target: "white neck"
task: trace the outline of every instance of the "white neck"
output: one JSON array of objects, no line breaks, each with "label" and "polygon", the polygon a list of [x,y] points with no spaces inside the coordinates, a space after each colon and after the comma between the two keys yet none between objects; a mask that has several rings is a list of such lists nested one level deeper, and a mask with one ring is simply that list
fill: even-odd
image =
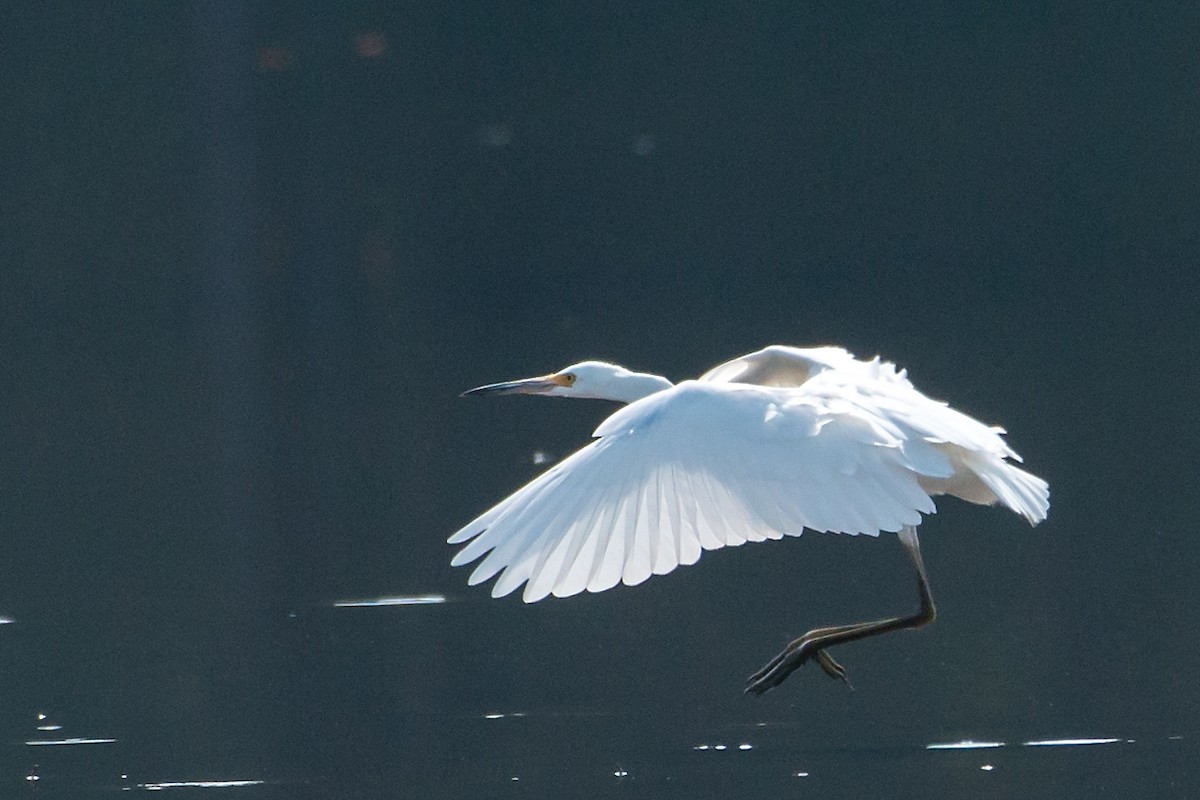
[{"label": "white neck", "polygon": [[664,377],[651,374],[630,372],[611,382],[605,387],[604,399],[625,403],[630,403],[656,393],[672,387],[672,383]]}]

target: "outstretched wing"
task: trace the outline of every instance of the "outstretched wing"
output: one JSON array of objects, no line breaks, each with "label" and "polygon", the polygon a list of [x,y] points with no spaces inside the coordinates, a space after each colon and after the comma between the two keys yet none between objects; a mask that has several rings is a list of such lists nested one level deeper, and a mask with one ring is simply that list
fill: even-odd
[{"label": "outstretched wing", "polygon": [[[491,594],[502,597],[526,582],[525,601],[608,589],[620,582],[633,585],[699,559],[701,551],[800,534],[805,530],[875,535],[919,523],[921,514],[936,510],[924,481],[952,480],[956,467],[935,442],[906,438],[905,427],[871,405],[876,401],[860,391],[859,379],[851,374],[845,381],[810,381],[798,389],[732,383],[686,382],[629,405],[608,418],[594,434],[598,439],[547,471],[451,536],[450,543],[467,543],[452,560],[456,566],[483,559],[469,578],[472,586],[500,574]],[[965,417],[997,440],[987,427]],[[917,394],[941,410],[950,410]]]}]

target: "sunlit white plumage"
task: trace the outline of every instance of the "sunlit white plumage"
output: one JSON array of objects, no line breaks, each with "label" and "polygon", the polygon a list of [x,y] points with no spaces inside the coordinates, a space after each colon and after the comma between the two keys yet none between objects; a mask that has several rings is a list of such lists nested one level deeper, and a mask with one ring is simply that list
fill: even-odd
[{"label": "sunlit white plumage", "polygon": [[594,441],[551,468],[456,532],[448,542],[465,545],[451,561],[456,566],[480,560],[469,580],[472,586],[499,575],[491,594],[502,597],[524,584],[524,601],[602,591],[622,582],[631,586],[698,560],[703,551],[814,531],[876,535],[916,525],[935,508],[932,496],[950,494],[975,503],[1000,503],[1035,523],[1045,518],[1049,504],[1047,483],[1010,463],[1019,458],[1000,437],[1003,433],[920,393],[891,362],[857,360],[838,347],[802,348],[772,346],[720,365],[695,380],[675,385],[662,378],[599,362],[582,362],[545,377],[479,387],[474,394],[522,393],[603,398],[628,403],[596,428]]}]

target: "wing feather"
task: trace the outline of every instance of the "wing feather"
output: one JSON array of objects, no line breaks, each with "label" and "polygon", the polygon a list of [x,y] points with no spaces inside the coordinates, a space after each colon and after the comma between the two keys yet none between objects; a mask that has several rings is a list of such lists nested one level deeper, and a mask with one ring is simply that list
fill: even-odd
[{"label": "wing feather", "polygon": [[495,565],[487,563],[494,559],[501,561],[504,572],[494,585],[492,591],[493,598],[509,594],[530,578],[537,563],[550,554],[546,552],[555,548],[562,529],[557,527],[569,511],[570,503],[577,499],[578,493],[574,491],[570,480],[563,480],[555,488],[560,489],[535,506],[536,511],[523,522],[525,534],[523,542],[514,555],[512,551],[501,553],[501,547],[494,550],[479,567],[491,573],[495,569]]},{"label": "wing feather", "polygon": [[648,579],[652,571],[652,548],[650,540],[650,526],[646,518],[650,509],[649,494],[653,483],[649,480],[644,480],[635,491],[635,502],[630,517],[631,523],[627,532],[627,556],[622,575],[622,582],[627,585],[637,585]]},{"label": "wing feather", "polygon": [[[596,539],[592,532],[603,523],[597,520],[612,509],[606,499],[617,496],[616,488],[598,487],[594,496],[582,491],[576,492],[579,500],[577,516],[570,521],[560,544],[554,548],[557,559],[549,559],[535,570],[535,577],[526,588],[524,599],[528,602],[533,602],[552,593],[558,596],[565,596],[583,591],[585,582],[579,579],[568,580],[579,559],[591,559]],[[593,545],[591,551],[585,551],[589,544]]]},{"label": "wing feather", "polygon": [[556,581],[553,592],[554,596],[564,597],[580,593],[586,589],[595,564],[600,556],[599,550],[609,531],[614,517],[614,512],[620,500],[620,486],[613,484],[593,499],[596,506],[582,530],[581,540],[577,552],[566,560],[562,576]]},{"label": "wing feather", "polygon": [[560,527],[564,532],[557,541],[549,542],[543,547],[531,572],[523,597],[529,603],[551,594],[559,576],[567,566],[567,560],[575,554],[581,541],[583,524],[596,512],[596,500],[585,492],[574,491],[569,504],[565,504],[552,522],[546,526],[549,534]]},{"label": "wing feather", "polygon": [[[537,548],[548,532],[546,525],[559,508],[555,496],[549,496],[546,502],[531,502],[522,512],[515,515],[512,523],[520,533],[496,547],[482,560],[470,578],[472,585],[488,580],[503,569],[505,573],[493,588],[493,596],[500,597],[515,588],[511,583],[519,573],[527,577],[530,565],[526,562],[537,556]],[[543,490],[535,499],[547,493]]]},{"label": "wing feather", "polygon": [[680,564],[683,545],[684,531],[679,506],[680,499],[674,488],[674,473],[668,464],[658,470],[659,504],[659,518],[657,522],[660,531],[664,531],[664,537],[669,543],[669,547],[665,548],[654,566],[654,574],[667,574]]},{"label": "wing feather", "polygon": [[694,564],[699,558],[703,551],[696,513],[696,504],[690,499],[694,496],[687,475],[682,475],[672,464],[670,468],[672,493],[675,500],[675,507],[680,509],[680,563],[684,565]]},{"label": "wing feather", "polygon": [[592,592],[603,591],[613,587],[619,582],[624,566],[626,555],[626,546],[631,507],[635,501],[631,496],[630,486],[636,486],[636,481],[631,479],[626,481],[616,501],[613,524],[609,530],[599,530],[597,551],[587,584],[587,591]]}]

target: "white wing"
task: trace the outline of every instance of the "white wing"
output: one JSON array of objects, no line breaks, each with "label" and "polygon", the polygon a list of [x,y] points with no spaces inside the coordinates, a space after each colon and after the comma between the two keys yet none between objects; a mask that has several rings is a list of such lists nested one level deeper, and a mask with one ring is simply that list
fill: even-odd
[{"label": "white wing", "polygon": [[[974,489],[995,482],[1007,491],[967,499],[988,503],[997,497],[1034,521],[1043,518],[1047,504],[1045,483],[1003,461],[1010,452],[994,430],[920,394],[890,365],[850,360],[857,368],[819,372],[797,389],[733,383],[687,382],[637,401],[613,414],[594,432],[598,439],[547,471],[450,537],[450,543],[467,543],[451,562],[459,566],[484,557],[469,578],[472,586],[501,573],[491,594],[502,597],[526,582],[525,601],[608,589],[620,582],[633,585],[699,559],[701,551],[800,534],[805,530],[875,535],[920,523],[921,514],[936,511],[930,494],[954,490],[956,479]],[[979,462],[989,478],[961,476]],[[873,368],[882,377],[873,381],[859,369]]]},{"label": "white wing", "polygon": [[780,345],[772,345],[713,367],[698,379],[703,382],[740,383],[779,387],[799,387],[815,375],[828,370],[835,369],[854,371],[863,369],[879,362],[859,362],[843,348],[833,346],[802,348]]},{"label": "white wing", "polygon": [[918,392],[908,379],[907,372],[877,358],[861,362],[843,348],[832,346],[809,348],[773,345],[716,366],[701,376],[700,381],[742,383],[783,387],[805,387],[807,391],[857,395],[868,410],[895,425],[892,433],[902,439],[911,456],[927,459],[934,472],[923,474],[919,483],[930,495],[951,494],[971,502],[989,504],[1000,501],[1035,524],[1046,516],[1048,509],[1048,487],[1043,480],[1015,468],[1004,459],[1022,460],[1001,440],[1002,428],[990,427]]}]

